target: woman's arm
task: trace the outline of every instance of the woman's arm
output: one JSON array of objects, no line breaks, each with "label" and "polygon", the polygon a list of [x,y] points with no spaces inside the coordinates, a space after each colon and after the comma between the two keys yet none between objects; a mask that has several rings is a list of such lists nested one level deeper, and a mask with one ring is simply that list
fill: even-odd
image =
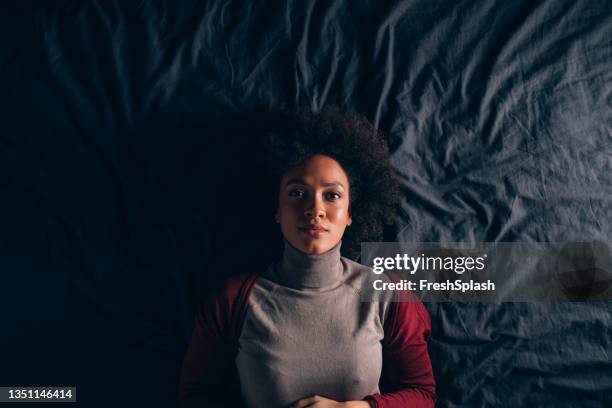
[{"label": "woman's arm", "polygon": [[224,289],[198,308],[195,316],[193,334],[186,352],[182,369],[179,388],[179,408],[196,408],[238,407],[243,406],[240,389],[238,374],[234,361],[237,344],[237,334],[239,333],[246,309],[246,300],[257,275],[249,275],[229,279]]},{"label": "woman's arm", "polygon": [[193,334],[185,356],[181,374],[179,390],[179,407],[184,408],[211,408],[233,406],[231,398],[237,394],[231,390],[235,383],[235,375],[232,371],[233,365],[232,353],[225,335],[225,329],[217,300],[212,300],[198,309],[195,320]]},{"label": "woman's arm", "polygon": [[381,379],[381,393],[375,394],[365,398],[370,401],[378,408],[425,407],[429,408],[434,407],[435,397],[435,382],[427,347],[427,343],[431,330],[431,324],[429,316],[423,304],[415,298],[409,301],[391,303],[389,313],[384,326],[385,336],[382,341],[383,351],[383,365]]}]

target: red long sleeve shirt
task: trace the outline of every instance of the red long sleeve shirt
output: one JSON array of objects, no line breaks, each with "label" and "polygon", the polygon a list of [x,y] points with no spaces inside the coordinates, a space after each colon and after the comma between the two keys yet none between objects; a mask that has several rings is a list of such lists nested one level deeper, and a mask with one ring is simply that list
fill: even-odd
[{"label": "red long sleeve shirt", "polygon": [[[180,385],[180,407],[238,407],[244,405],[235,360],[238,347],[238,340],[246,314],[249,295],[258,275],[252,274],[230,279],[224,289],[199,308],[195,319],[194,330],[184,361]],[[389,306],[389,312],[384,324],[384,337],[381,342],[383,357],[382,372],[379,385],[381,392],[364,398],[377,408],[422,407],[433,407],[435,399],[435,383],[427,348],[427,342],[431,328],[429,316],[423,305],[417,300],[403,302],[392,302]]]}]

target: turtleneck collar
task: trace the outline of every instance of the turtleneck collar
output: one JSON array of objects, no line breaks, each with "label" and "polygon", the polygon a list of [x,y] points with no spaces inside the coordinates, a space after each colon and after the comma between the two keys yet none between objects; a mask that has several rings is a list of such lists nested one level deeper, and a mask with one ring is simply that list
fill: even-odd
[{"label": "turtleneck collar", "polygon": [[307,254],[300,251],[295,248],[286,241],[284,241],[284,248],[282,260],[277,263],[276,274],[281,284],[297,289],[302,288],[323,288],[335,285],[341,280],[343,272],[340,250],[341,241],[333,248],[322,254]]}]

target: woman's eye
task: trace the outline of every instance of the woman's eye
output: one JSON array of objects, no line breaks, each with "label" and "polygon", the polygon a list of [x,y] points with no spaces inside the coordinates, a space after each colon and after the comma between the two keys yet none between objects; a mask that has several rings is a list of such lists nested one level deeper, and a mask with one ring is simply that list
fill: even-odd
[{"label": "woman's eye", "polygon": [[338,193],[334,192],[330,192],[326,194],[328,200],[337,200],[341,198],[342,196]]},{"label": "woman's eye", "polygon": [[304,191],[302,190],[297,189],[293,189],[288,192],[288,196],[291,197],[301,197],[304,195]]}]

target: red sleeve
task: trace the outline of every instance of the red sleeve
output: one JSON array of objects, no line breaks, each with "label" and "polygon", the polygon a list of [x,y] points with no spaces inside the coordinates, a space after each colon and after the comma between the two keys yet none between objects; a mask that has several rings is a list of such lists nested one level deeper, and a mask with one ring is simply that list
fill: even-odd
[{"label": "red sleeve", "polygon": [[374,394],[365,398],[377,408],[429,408],[434,407],[435,399],[435,382],[428,352],[427,343],[431,330],[431,324],[429,316],[424,306],[417,298],[411,301],[391,302],[389,313],[384,325],[385,338],[381,341],[383,349],[383,363],[381,379],[381,393]]},{"label": "red sleeve", "polygon": [[212,297],[197,309],[192,337],[187,349],[182,368],[179,389],[179,407],[184,408],[195,408],[238,407],[242,405],[238,374],[234,362],[238,335],[246,308],[246,298],[255,278],[236,278],[230,280],[222,292]]}]

